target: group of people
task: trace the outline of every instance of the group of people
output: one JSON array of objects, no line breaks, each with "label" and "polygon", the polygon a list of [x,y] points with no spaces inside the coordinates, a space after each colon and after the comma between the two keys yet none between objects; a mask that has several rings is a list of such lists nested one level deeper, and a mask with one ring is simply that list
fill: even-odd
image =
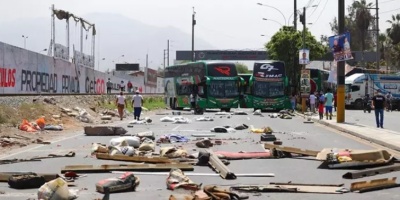
[{"label": "group of people", "polygon": [[326,119],[332,120],[333,112],[333,108],[336,112],[336,95],[333,94],[331,89],[328,88],[326,93],[325,94],[321,91],[320,93],[315,92],[310,94],[308,102],[309,106],[311,112],[314,113],[316,112],[316,108],[318,108],[318,111],[320,120],[322,120],[324,116],[324,109],[326,114]]},{"label": "group of people", "polygon": [[[120,91],[125,92],[127,87],[127,89],[128,93],[132,93],[133,91],[133,85],[131,81],[127,81],[129,82],[125,85],[124,81],[121,81],[121,84],[120,82],[119,87]],[[113,88],[113,84],[110,79],[109,77],[108,80],[106,84],[107,90],[107,94],[111,94],[112,88]]]},{"label": "group of people", "polygon": [[[138,90],[137,90],[135,95],[133,95],[131,104],[133,108],[134,114],[134,119],[136,120],[140,120],[140,116],[141,114],[142,108],[144,101],[142,95],[141,96]],[[122,90],[118,96],[117,96],[116,100],[115,104],[116,103],[118,109],[118,113],[121,121],[122,120],[123,120],[124,111],[128,106],[127,100],[125,95],[124,94]]]}]

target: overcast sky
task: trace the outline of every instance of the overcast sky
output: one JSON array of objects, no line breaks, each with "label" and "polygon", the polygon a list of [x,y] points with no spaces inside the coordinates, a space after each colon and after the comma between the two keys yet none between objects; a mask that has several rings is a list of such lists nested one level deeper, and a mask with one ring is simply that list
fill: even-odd
[{"label": "overcast sky", "polygon": [[[197,36],[207,41],[217,48],[222,49],[260,49],[279,28],[283,24],[288,23],[292,24],[293,0],[111,0],[2,0],[0,8],[0,22],[11,21],[18,24],[18,19],[45,17],[50,18],[50,6],[54,3],[57,9],[67,10],[79,16],[92,13],[117,13],[142,22],[148,24],[161,27],[170,26],[176,27],[187,33],[191,34],[191,24],[192,6],[196,11],[197,25],[195,31]],[[329,23],[337,14],[337,0],[297,0],[299,11],[306,5],[313,6],[307,9],[307,19],[312,33],[319,41],[320,35],[332,35]],[[386,20],[393,14],[400,13],[400,0],[380,0],[380,27],[382,31],[388,27]],[[257,1],[275,8],[257,5]],[[0,31],[13,31],[5,29],[8,27],[0,27]],[[354,1],[346,0],[346,7]],[[262,17],[277,21],[263,21]],[[298,29],[303,27],[298,21]],[[29,35],[29,31],[20,34]],[[262,38],[261,33],[267,36]],[[376,1],[367,0],[368,3]],[[17,39],[21,40],[19,33]],[[284,16],[280,13],[276,9],[280,10]],[[371,10],[374,14],[376,10]]]}]

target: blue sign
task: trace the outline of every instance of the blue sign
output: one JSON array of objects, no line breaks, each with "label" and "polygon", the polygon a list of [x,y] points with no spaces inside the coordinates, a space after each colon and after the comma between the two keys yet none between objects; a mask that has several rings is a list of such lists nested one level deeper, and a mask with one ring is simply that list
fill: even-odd
[{"label": "blue sign", "polygon": [[329,46],[333,54],[334,60],[335,61],[344,61],[353,59],[353,57],[351,53],[350,42],[350,34],[348,31],[347,33],[339,35],[329,37]]}]

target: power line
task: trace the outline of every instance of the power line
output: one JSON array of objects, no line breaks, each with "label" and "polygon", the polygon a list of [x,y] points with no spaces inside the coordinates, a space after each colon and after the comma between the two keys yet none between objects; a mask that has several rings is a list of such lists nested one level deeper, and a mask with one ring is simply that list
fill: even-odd
[{"label": "power line", "polygon": [[393,11],[400,10],[400,8],[395,9],[391,10],[390,10],[378,13],[381,14],[388,13]]},{"label": "power line", "polygon": [[380,2],[380,4],[387,3],[392,1],[396,1],[394,0],[388,0],[386,1]]},{"label": "power line", "polygon": [[326,1],[323,8],[320,13],[319,15],[310,28],[312,28],[316,23],[319,19],[324,11],[327,5],[328,1],[329,0],[326,0]]}]

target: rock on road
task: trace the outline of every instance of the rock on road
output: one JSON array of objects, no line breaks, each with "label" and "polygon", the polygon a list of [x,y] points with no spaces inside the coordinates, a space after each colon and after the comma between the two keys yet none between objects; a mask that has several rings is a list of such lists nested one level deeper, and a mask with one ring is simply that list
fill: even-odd
[{"label": "rock on road", "polygon": [[[283,141],[283,146],[288,146],[318,150],[329,147],[359,149],[373,149],[374,147],[362,142],[354,140],[347,136],[317,124],[303,124],[303,118],[297,116],[292,119],[269,118],[268,113],[264,113],[264,117],[252,115],[250,110],[246,110],[250,115],[234,115],[229,119],[225,117],[215,116],[213,112],[208,112],[204,115],[214,117],[214,121],[208,122],[198,122],[193,119],[200,116],[188,115],[182,115],[192,120],[190,124],[174,124],[167,122],[160,122],[160,118],[167,115],[150,116],[153,120],[153,125],[136,125],[132,128],[126,128],[132,133],[150,130],[154,131],[157,138],[163,134],[174,133],[189,136],[194,133],[211,133],[210,130],[213,126],[247,124],[259,128],[270,126],[273,130],[282,133],[275,133],[276,137]],[[338,170],[318,169],[320,162],[305,157],[296,159],[292,158],[255,160],[235,160],[227,167],[235,173],[274,173],[276,177],[262,178],[246,178],[240,177],[235,180],[224,180],[219,177],[193,176],[189,178],[196,183],[224,185],[245,184],[267,184],[271,182],[286,182],[291,181],[296,183],[333,184],[345,183],[345,187],[349,187],[351,182],[366,180],[399,176],[400,172],[353,180],[342,179],[342,175],[349,170]],[[46,155],[52,153],[65,153],[69,151],[76,151],[76,158],[57,158],[44,160],[40,162],[33,162],[2,165],[0,171],[33,171],[39,173],[59,173],[61,168],[66,165],[78,165],[87,164],[94,165],[124,163],[111,161],[99,160],[90,157],[91,143],[96,142],[108,144],[111,137],[90,137],[77,133],[76,136],[44,146],[40,146],[15,153],[7,158],[27,158]],[[398,188],[367,193],[325,194],[277,193],[265,193],[260,196],[249,194],[250,199],[320,199],[361,199],[365,200],[374,199],[400,199]],[[175,193],[166,189],[166,176],[140,175],[141,182],[136,192],[111,194],[111,199],[168,199],[169,195]],[[227,140],[221,145],[211,147],[215,151],[219,150],[236,152],[243,151],[264,151],[260,143],[260,134],[251,133],[248,129],[231,133],[216,133],[218,138],[241,138],[241,140]],[[103,173],[101,174],[91,174],[76,181],[76,189],[87,188],[79,193],[79,199],[89,199],[100,198],[104,195],[95,192],[95,183],[102,179],[118,176],[119,174]],[[0,195],[0,199],[20,199],[37,198],[37,189],[19,190],[10,189],[7,183],[0,183],[0,190],[6,193]],[[209,167],[195,166],[194,173],[213,173]],[[190,153],[197,152],[194,142],[181,145]],[[128,122],[124,121],[121,125],[125,128]],[[162,146],[173,146],[164,143]]]}]

